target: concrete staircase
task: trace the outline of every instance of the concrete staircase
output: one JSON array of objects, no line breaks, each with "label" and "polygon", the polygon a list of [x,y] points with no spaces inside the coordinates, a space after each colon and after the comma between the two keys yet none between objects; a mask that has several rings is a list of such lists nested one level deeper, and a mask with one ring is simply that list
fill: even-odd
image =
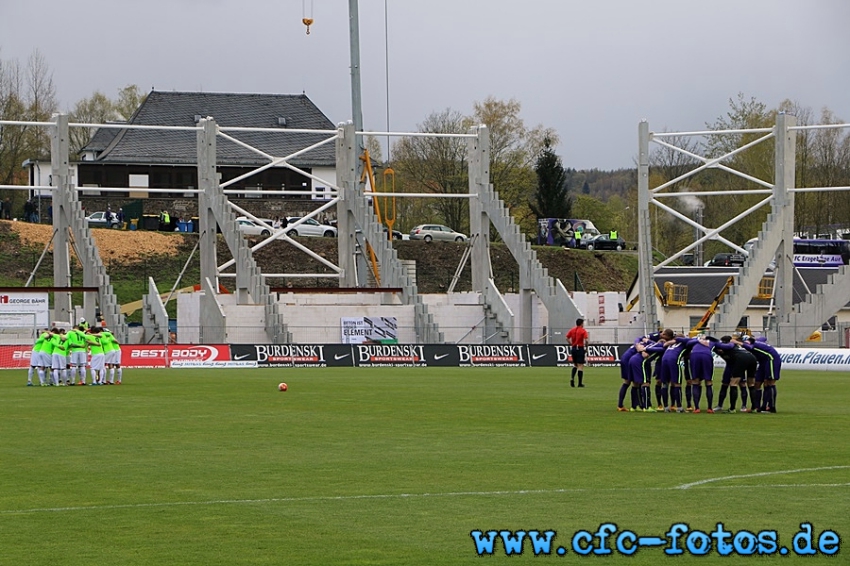
[{"label": "concrete staircase", "polygon": [[143,314],[143,327],[145,330],[145,343],[150,344],[168,344],[169,336],[169,332],[168,328],[169,318],[153,278],[150,276],[148,284],[149,289],[147,294],[143,296],[142,302]]},{"label": "concrete staircase", "polygon": [[711,331],[714,335],[727,334],[735,330],[753,298],[758,292],[759,284],[772,261],[783,239],[782,227],[785,213],[783,209],[774,209],[768,215],[758,235],[758,241],[750,252],[744,265],[740,268],[734,284],[730,289],[710,324]]},{"label": "concrete staircase", "polygon": [[278,301],[265,283],[262,273],[253,257],[248,243],[239,230],[235,220],[236,216],[226,196],[220,192],[209,197],[210,204],[228,246],[235,261],[237,295],[247,290],[250,297],[236,296],[240,304],[248,304],[249,300],[264,307],[265,330],[269,340],[274,344],[291,343],[292,337],[286,326]]},{"label": "concrete staircase", "polygon": [[68,198],[69,213],[70,217],[69,222],[75,249],[83,268],[84,280],[84,286],[98,286],[98,304],[101,315],[105,323],[120,342],[127,342],[129,334],[127,325],[120,310],[120,305],[94,239],[87,224],[83,210],[76,191],[69,191]]},{"label": "concrete staircase", "polygon": [[[528,281],[522,286],[532,289],[542,301],[548,312],[550,337],[560,334],[565,337],[566,333],[582,315],[560,280],[550,276],[537,258],[536,254],[516,223],[505,205],[491,185],[481,185],[478,192],[482,208],[519,265],[520,274],[526,273]],[[493,311],[498,313],[498,306],[490,293],[484,293],[487,306]]]},{"label": "concrete staircase", "polygon": [[479,301],[483,306],[485,318],[485,344],[509,344],[513,342],[514,326],[514,315],[505,301],[503,296],[496,286],[492,278],[487,278],[484,290],[480,295]]},{"label": "concrete staircase", "polygon": [[830,274],[825,284],[819,284],[814,292],[807,295],[803,301],[795,305],[789,316],[788,325],[794,337],[795,344],[803,342],[826,321],[850,302],[850,266],[844,265],[835,272]]}]

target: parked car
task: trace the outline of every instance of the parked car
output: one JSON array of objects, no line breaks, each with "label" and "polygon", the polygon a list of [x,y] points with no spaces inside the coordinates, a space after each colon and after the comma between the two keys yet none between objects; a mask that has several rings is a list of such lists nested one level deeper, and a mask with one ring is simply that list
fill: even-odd
[{"label": "parked car", "polygon": [[303,223],[296,227],[290,228],[288,227],[301,219],[301,217],[287,217],[287,224],[286,233],[291,237],[305,236],[314,237],[337,237],[337,228],[333,226],[322,224],[311,218],[306,219]]},{"label": "parked car", "polygon": [[410,233],[410,240],[423,240],[428,242],[436,240],[463,242],[468,239],[466,235],[455,231],[447,226],[434,224],[425,224],[414,227]]},{"label": "parked car", "polygon": [[603,234],[593,237],[588,240],[583,240],[581,246],[589,251],[596,250],[613,250],[620,251],[626,248],[626,243],[624,239],[620,237],[613,239],[612,240],[608,234]]},{"label": "parked car", "polygon": [[95,212],[86,217],[86,221],[89,228],[111,228],[115,229],[120,227],[120,224],[115,214],[110,212],[108,219],[107,217],[107,213],[102,211],[100,212]]},{"label": "parked car", "polygon": [[742,254],[732,253],[719,253],[714,256],[714,258],[706,263],[705,266],[722,266],[727,267],[731,266],[738,267],[743,266],[746,261],[746,256]]},{"label": "parked car", "polygon": [[240,217],[236,219],[237,226],[240,232],[247,235],[267,237],[271,235],[271,230],[245,217]]}]

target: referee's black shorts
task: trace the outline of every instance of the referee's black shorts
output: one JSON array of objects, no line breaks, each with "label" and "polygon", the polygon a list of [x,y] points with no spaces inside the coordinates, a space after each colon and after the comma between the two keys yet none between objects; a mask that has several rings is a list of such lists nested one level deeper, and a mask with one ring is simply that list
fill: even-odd
[{"label": "referee's black shorts", "polygon": [[571,347],[570,352],[572,359],[572,364],[579,364],[584,365],[586,352],[585,347]]}]

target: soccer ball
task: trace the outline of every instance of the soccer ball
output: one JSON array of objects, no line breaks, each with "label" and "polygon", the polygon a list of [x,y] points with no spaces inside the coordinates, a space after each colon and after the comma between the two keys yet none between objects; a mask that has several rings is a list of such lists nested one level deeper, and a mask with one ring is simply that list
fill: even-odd
[{"label": "soccer ball", "polygon": [[280,391],[285,392],[287,389],[288,388],[286,383],[280,383],[278,387]]}]

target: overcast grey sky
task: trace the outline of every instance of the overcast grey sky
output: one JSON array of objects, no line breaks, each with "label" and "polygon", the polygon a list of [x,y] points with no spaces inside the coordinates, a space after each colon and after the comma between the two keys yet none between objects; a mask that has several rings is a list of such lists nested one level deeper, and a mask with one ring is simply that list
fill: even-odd
[{"label": "overcast grey sky", "polygon": [[[701,129],[729,110],[728,100],[741,92],[774,108],[786,97],[816,111],[828,106],[841,120],[850,122],[850,0],[715,0],[708,2],[680,0],[388,0],[389,36],[384,33],[385,0],[359,1],[364,125],[367,130],[384,131],[387,127],[385,56],[389,56],[389,129],[412,132],[430,113],[448,108],[471,114],[473,102],[492,96],[520,101],[525,124],[553,127],[562,139],[558,151],[567,167],[611,169],[634,166],[638,121],[647,118],[653,131]],[[305,93],[336,123],[351,118],[347,0],[73,0],[0,0],[0,58],[24,63],[37,48],[50,66],[63,110],[98,90],[114,98],[121,87],[135,83],[143,89],[222,92]],[[308,36],[301,21],[305,4],[315,21]]]}]

